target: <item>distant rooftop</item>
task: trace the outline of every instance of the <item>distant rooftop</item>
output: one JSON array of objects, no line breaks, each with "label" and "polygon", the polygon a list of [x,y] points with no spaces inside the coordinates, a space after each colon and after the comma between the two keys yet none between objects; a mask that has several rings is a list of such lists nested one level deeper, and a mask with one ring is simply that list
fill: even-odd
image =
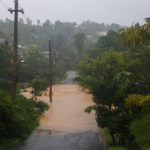
[{"label": "distant rooftop", "polygon": [[100,31],[99,30],[98,35],[102,36],[106,36],[108,32],[109,31]]},{"label": "distant rooftop", "polygon": [[5,41],[5,39],[0,38],[0,44],[3,44]]}]

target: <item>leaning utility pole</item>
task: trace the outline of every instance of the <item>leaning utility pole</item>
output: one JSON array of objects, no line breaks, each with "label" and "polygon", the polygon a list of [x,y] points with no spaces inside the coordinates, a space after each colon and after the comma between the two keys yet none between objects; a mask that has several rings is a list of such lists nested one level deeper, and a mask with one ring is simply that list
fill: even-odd
[{"label": "leaning utility pole", "polygon": [[15,5],[15,9],[14,10],[10,9],[8,11],[12,14],[14,11],[14,40],[13,55],[13,72],[12,87],[12,100],[14,100],[15,102],[16,97],[17,81],[17,56],[18,40],[18,12],[21,12],[22,14],[24,13],[23,9],[19,10],[18,9],[18,0],[14,0]]},{"label": "leaning utility pole", "polygon": [[49,80],[50,80],[49,84],[50,84],[49,94],[50,102],[52,102],[52,83],[53,85],[52,78],[52,66],[53,68],[52,59],[52,51],[51,40],[49,40],[49,55],[50,69],[49,67],[50,76]]}]

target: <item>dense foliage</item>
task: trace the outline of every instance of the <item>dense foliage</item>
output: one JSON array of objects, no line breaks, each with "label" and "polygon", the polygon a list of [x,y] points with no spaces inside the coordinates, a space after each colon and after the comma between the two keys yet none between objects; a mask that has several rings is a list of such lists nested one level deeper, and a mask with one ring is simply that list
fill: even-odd
[{"label": "dense foliage", "polygon": [[130,128],[133,133],[135,136],[135,140],[140,146],[142,150],[148,150],[150,147],[150,126],[149,128],[150,120],[150,112],[144,112],[146,113],[142,113],[140,117],[137,118],[131,123]]},{"label": "dense foliage", "polygon": [[[2,44],[0,44],[0,61],[1,59],[0,68],[0,148],[3,143],[2,141],[6,141],[9,139],[21,139],[19,140],[26,138],[35,128],[38,124],[39,118],[41,114],[45,112],[49,108],[47,104],[40,100],[36,101],[33,99],[28,99],[24,97],[20,94],[19,88],[17,88],[17,97],[14,103],[11,98],[12,92],[12,84],[11,80],[12,74],[12,63],[11,65],[12,59],[12,55],[11,48],[9,45],[7,41],[6,41]],[[11,141],[15,141],[17,140],[13,140]],[[44,87],[44,86],[45,85],[41,86]],[[40,89],[41,90],[44,88]]]},{"label": "dense foliage", "polygon": [[11,63],[12,54],[11,49],[7,41],[5,41],[4,44],[0,44],[0,70],[1,68],[0,74],[0,78],[6,79],[10,79],[11,78],[11,74],[12,70]]},{"label": "dense foliage", "polygon": [[[134,136],[131,131],[130,126],[131,122],[136,118],[142,113],[150,109],[149,91],[150,70],[149,68],[150,64],[149,58],[150,52],[150,48],[147,41],[147,36],[143,36],[143,37],[139,39],[146,39],[142,40],[139,46],[134,46],[128,45],[123,41],[128,41],[132,40],[133,45],[138,42],[135,36],[139,37],[139,29],[143,30],[141,31],[143,35],[147,35],[149,32],[149,22],[142,26],[134,26],[135,29],[133,31],[133,27],[129,28],[121,29],[119,33],[110,32],[104,37],[100,37],[97,43],[92,48],[88,50],[86,56],[81,60],[79,64],[79,68],[77,80],[80,81],[81,85],[89,89],[92,94],[95,104],[94,106],[90,106],[84,111],[90,112],[94,109],[96,111],[97,121],[99,126],[103,128],[108,128],[110,134],[112,138],[113,145],[120,144],[124,145],[125,143],[134,141]],[[115,40],[121,36],[122,42],[120,39]],[[124,47],[121,42],[125,45]]]},{"label": "dense foliage", "polygon": [[[17,137],[24,138],[31,133],[31,132],[38,124],[38,120],[41,113],[48,109],[48,106],[46,105],[42,102],[36,102],[31,99],[27,99],[19,94],[18,96],[15,103],[12,102],[10,96],[5,92],[1,90],[0,93],[0,139],[4,138]],[[41,105],[43,106],[40,106]]]},{"label": "dense foliage", "polygon": [[45,91],[46,90],[48,86],[48,82],[45,80],[43,80],[38,77],[34,79],[31,81],[31,86],[33,90],[32,89],[32,94],[34,94],[34,96],[39,96],[41,91]]}]

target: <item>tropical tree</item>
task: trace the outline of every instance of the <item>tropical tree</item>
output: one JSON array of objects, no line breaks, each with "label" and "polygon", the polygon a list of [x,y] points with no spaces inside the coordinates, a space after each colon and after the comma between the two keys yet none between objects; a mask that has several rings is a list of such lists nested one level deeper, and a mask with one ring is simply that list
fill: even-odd
[{"label": "tropical tree", "polygon": [[130,78],[131,74],[129,72],[125,71],[126,69],[126,64],[124,60],[123,55],[120,53],[115,52],[111,51],[108,51],[102,56],[97,57],[96,59],[86,58],[81,61],[79,67],[79,75],[78,80],[82,85],[90,90],[93,96],[93,99],[96,104],[96,105],[88,107],[85,111],[89,112],[92,110],[96,110],[97,121],[99,126],[103,128],[108,128],[114,145],[116,145],[116,136],[120,137],[119,138],[119,142],[123,144],[128,140],[128,141],[132,140],[133,137],[130,132],[129,128],[129,124],[132,120],[132,118],[129,114],[125,107],[124,103],[124,99],[125,99],[128,93],[128,88],[130,84]]},{"label": "tropical tree", "polygon": [[[150,99],[149,94],[150,85],[149,87],[150,79],[150,63],[149,59],[150,55],[149,38],[149,24],[148,19],[146,24],[142,26],[137,25],[133,27],[121,29],[120,32],[121,39],[125,42],[124,45],[128,47],[128,49],[120,47],[119,53],[114,47],[116,46],[114,42],[109,42],[110,38],[106,37],[100,37],[98,43],[91,48],[91,51],[88,56],[82,59],[79,64],[79,70],[78,72],[79,76],[76,80],[80,81],[81,85],[89,89],[92,94],[95,104],[94,106],[90,106],[84,111],[89,112],[96,110],[96,118],[99,126],[103,128],[108,128],[114,145],[117,143],[116,137],[119,137],[119,143],[123,144],[134,139],[134,137],[131,133],[130,128],[130,123],[144,111],[150,111],[149,103]],[[111,50],[109,49],[112,44]],[[112,33],[108,36],[113,35]]]},{"label": "tropical tree", "polygon": [[106,36],[103,36],[98,39],[96,46],[97,50],[98,49],[100,50],[98,51],[105,52],[111,49],[112,48],[119,52],[122,51],[126,50],[125,49],[125,48],[122,43],[122,42],[118,37],[118,33],[114,31],[110,30],[107,34]]},{"label": "tropical tree", "polygon": [[32,46],[27,49],[27,57],[26,55],[24,63],[21,64],[19,71],[20,80],[23,81],[30,81],[36,77],[37,76],[42,77],[40,78],[44,78],[48,77],[49,71],[47,68],[49,67],[49,61],[47,56],[46,58],[46,56],[43,49],[40,47],[36,46]]},{"label": "tropical tree", "polygon": [[139,23],[136,24],[130,27],[121,28],[119,31],[121,40],[122,40],[124,45],[132,48],[135,48],[143,46],[144,44],[148,44],[149,46],[150,42],[150,18],[146,18],[145,20],[146,22],[147,23],[141,26],[140,27]]},{"label": "tropical tree", "polygon": [[33,96],[34,94],[34,98],[36,98],[36,96],[40,96],[41,92],[46,90],[46,89],[48,86],[48,81],[46,80],[41,79],[38,77],[37,77],[31,81],[31,86],[33,90],[32,91]]},{"label": "tropical tree", "polygon": [[82,51],[84,47],[85,34],[83,33],[78,33],[73,36],[74,40],[74,43],[78,51],[78,54],[80,58],[82,55]]},{"label": "tropical tree", "polygon": [[9,80],[11,79],[12,67],[11,60],[12,62],[12,54],[11,49],[9,45],[8,41],[6,41],[2,44],[0,44],[0,62],[1,60],[0,65],[0,71],[1,69],[0,74],[0,78],[6,79]]}]

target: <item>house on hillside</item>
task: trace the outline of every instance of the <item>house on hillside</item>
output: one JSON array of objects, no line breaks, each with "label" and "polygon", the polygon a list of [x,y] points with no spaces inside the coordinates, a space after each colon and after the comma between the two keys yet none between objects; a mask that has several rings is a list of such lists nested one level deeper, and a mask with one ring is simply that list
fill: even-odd
[{"label": "house on hillside", "polygon": [[18,45],[18,55],[20,58],[22,63],[24,63],[25,59],[25,58],[27,55],[27,53],[26,48],[21,45]]},{"label": "house on hillside", "polygon": [[99,31],[98,34],[100,36],[106,36],[108,33],[108,31]]},{"label": "house on hillside", "polygon": [[6,39],[0,38],[0,44],[4,44],[4,43]]},{"label": "house on hillside", "polygon": [[41,53],[46,57],[49,58],[49,51],[45,51]]}]

